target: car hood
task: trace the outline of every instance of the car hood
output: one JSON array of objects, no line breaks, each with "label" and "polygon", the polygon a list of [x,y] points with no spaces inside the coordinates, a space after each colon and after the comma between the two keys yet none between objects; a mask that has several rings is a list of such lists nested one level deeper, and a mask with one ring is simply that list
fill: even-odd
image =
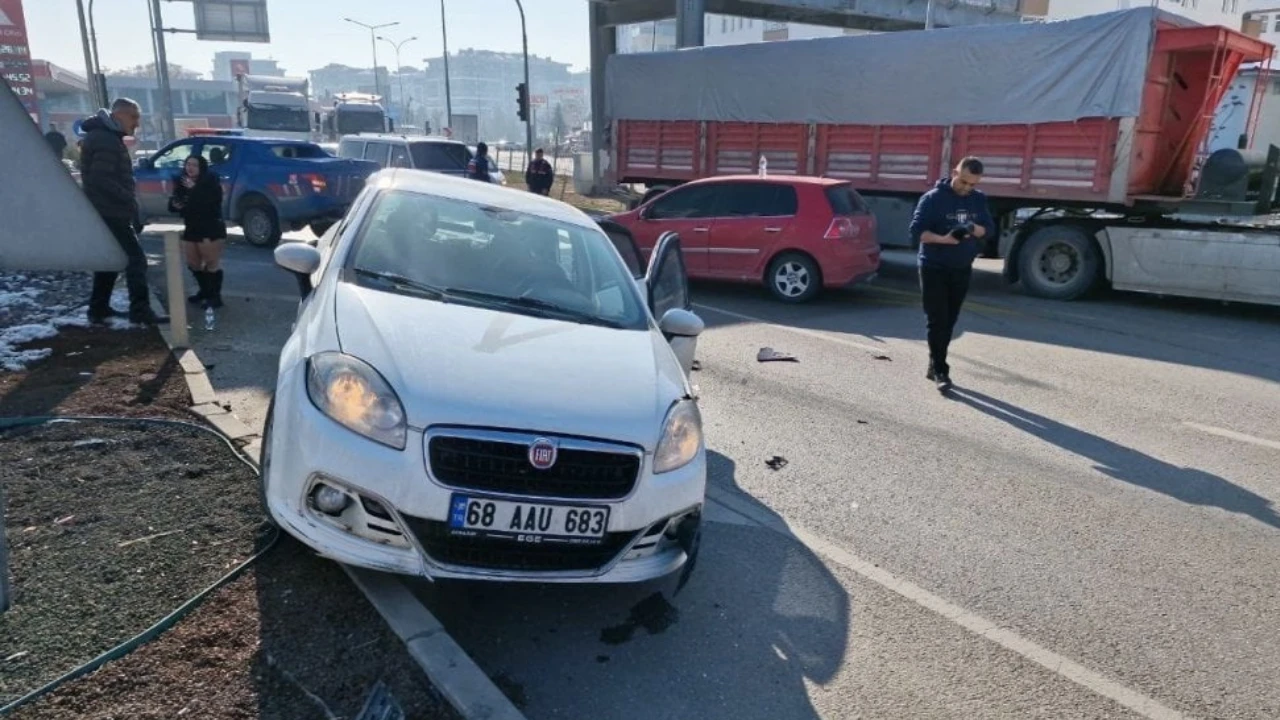
[{"label": "car hood", "polygon": [[335,298],[337,333],[342,351],[372,364],[400,395],[410,424],[416,428],[452,424],[577,436],[637,444],[652,452],[669,406],[688,392],[687,380],[660,332],[624,330],[548,319],[379,291],[339,282]]}]

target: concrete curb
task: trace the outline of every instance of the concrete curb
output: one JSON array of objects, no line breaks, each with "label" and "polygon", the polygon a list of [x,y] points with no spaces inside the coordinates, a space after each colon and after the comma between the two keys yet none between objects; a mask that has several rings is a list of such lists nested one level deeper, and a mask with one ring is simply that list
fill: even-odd
[{"label": "concrete curb", "polygon": [[[406,646],[410,654],[449,703],[467,720],[527,720],[447,632],[431,612],[396,577],[360,570],[343,565],[343,569]],[[192,348],[175,348],[171,328],[161,324],[157,329],[182,369],[192,400],[191,411],[201,416],[232,439],[256,464],[261,458],[261,437],[230,412],[229,405],[221,405],[203,364]],[[167,313],[156,293],[151,294],[152,309],[159,314]]]}]

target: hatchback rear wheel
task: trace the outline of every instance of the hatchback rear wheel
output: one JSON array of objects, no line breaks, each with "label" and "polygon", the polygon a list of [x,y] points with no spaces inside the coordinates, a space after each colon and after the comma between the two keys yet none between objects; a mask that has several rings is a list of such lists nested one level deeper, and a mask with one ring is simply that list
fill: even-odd
[{"label": "hatchback rear wheel", "polygon": [[801,253],[792,252],[780,255],[771,262],[765,278],[766,284],[770,292],[776,299],[790,303],[802,303],[811,300],[820,292],[822,285],[821,273],[817,263],[812,257]]}]

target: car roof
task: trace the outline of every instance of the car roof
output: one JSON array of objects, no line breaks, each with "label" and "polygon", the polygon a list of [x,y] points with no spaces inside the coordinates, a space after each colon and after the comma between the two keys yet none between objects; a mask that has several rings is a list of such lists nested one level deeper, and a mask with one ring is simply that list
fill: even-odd
[{"label": "car roof", "polygon": [[721,182],[768,182],[797,185],[810,185],[827,186],[849,184],[849,180],[816,176],[796,175],[767,175],[763,177],[752,174],[740,174],[738,175],[726,175],[704,178],[687,183],[688,185],[705,184],[711,184]]},{"label": "car roof", "polygon": [[461,177],[425,170],[389,168],[380,171],[369,177],[365,184],[372,186],[439,196],[454,200],[497,207],[541,218],[598,230],[599,226],[592,218],[576,208],[556,200],[533,193]]},{"label": "car roof", "polygon": [[410,136],[398,134],[382,133],[366,133],[342,136],[342,140],[367,140],[390,141],[401,141],[415,143],[464,144],[459,141],[440,136]]}]

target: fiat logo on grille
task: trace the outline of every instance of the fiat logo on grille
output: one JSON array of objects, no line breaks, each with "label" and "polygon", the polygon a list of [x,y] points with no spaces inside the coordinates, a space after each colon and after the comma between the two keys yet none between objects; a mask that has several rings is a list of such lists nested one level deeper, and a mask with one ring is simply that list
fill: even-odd
[{"label": "fiat logo on grille", "polygon": [[558,447],[556,443],[546,438],[538,438],[530,445],[528,453],[528,460],[535,469],[542,470],[550,469],[555,464],[558,454]]}]

